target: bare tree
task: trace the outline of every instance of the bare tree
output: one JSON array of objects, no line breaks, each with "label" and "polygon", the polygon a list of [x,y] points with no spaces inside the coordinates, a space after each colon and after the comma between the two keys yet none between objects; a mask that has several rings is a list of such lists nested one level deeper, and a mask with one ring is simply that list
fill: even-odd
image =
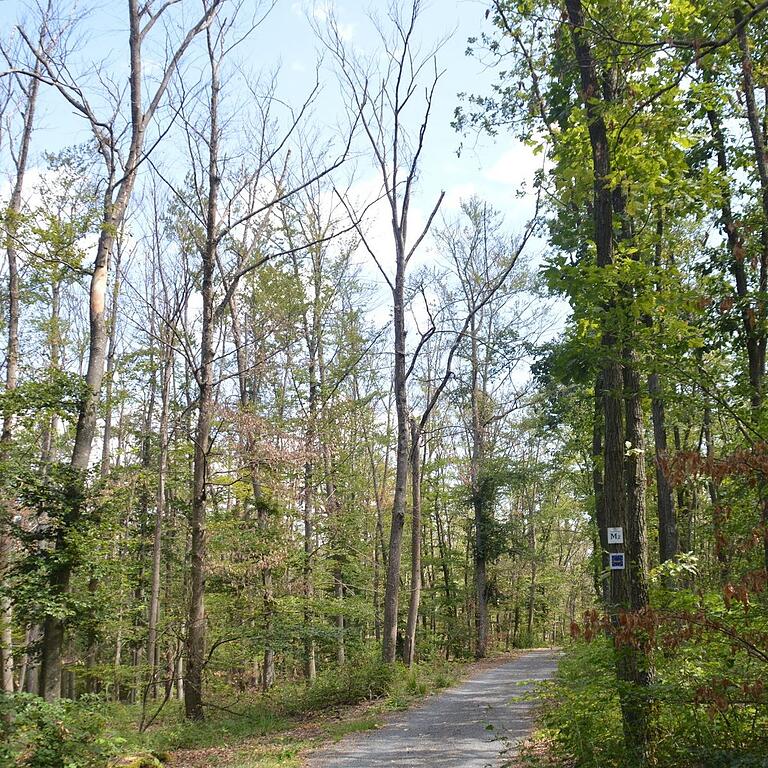
[{"label": "bare tree", "polygon": [[[180,188],[153,164],[153,168],[169,186],[185,214],[182,237],[190,243],[200,257],[202,306],[199,355],[194,367],[197,389],[197,423],[194,432],[193,493],[190,521],[191,540],[190,599],[187,628],[187,662],[184,690],[186,716],[191,719],[203,719],[203,673],[207,662],[205,600],[206,556],[205,531],[209,467],[211,463],[216,381],[214,367],[220,318],[228,309],[232,312],[240,281],[272,259],[292,253],[297,249],[266,240],[259,221],[268,220],[275,207],[344,164],[349,150],[349,140],[336,157],[324,167],[286,187],[284,169],[288,158],[290,141],[318,93],[317,82],[299,109],[289,111],[287,125],[277,126],[270,110],[279,101],[270,89],[265,96],[252,89],[257,117],[249,128],[247,119],[242,120],[241,130],[250,131],[248,147],[232,147],[227,140],[228,121],[223,112],[223,96],[227,84],[223,70],[227,57],[262,21],[273,5],[267,3],[265,12],[251,24],[244,34],[234,34],[239,4],[228,17],[206,28],[208,79],[201,114],[189,114],[182,103],[179,111],[192,166],[190,188]],[[264,683],[268,688],[274,675],[274,659],[271,652],[266,659]],[[251,476],[257,508],[261,503],[258,476]],[[328,240],[349,229],[350,225],[322,236]],[[266,604],[271,602],[269,579],[264,583]],[[246,372],[242,356],[237,364],[244,378]],[[299,250],[313,245],[302,243]]]},{"label": "bare tree", "polygon": [[[39,66],[31,70],[20,67],[11,70],[53,87],[75,112],[86,120],[104,164],[101,224],[89,289],[89,346],[85,379],[86,389],[80,409],[70,464],[73,473],[66,494],[69,508],[66,523],[56,532],[55,549],[66,547],[66,530],[82,516],[85,507],[84,484],[97,424],[97,410],[103,377],[108,336],[105,309],[110,260],[116,236],[126,215],[141,164],[157,145],[159,138],[145,149],[148,130],[192,40],[210,24],[223,0],[214,0],[206,5],[200,18],[184,32],[178,44],[167,41],[168,56],[158,82],[151,86],[148,98],[144,95],[148,85],[143,75],[143,51],[152,30],[175,2],[140,4],[137,0],[128,0],[128,117],[123,125],[123,89],[105,94],[113,103],[112,113],[101,115],[88,95],[85,84],[72,76],[68,63],[67,36],[46,28],[42,39],[56,43],[50,46],[30,37],[26,30],[19,28],[19,32]],[[60,696],[64,620],[51,614],[44,620],[39,692],[49,700]],[[51,572],[50,586],[54,593],[63,594],[68,589],[73,565],[69,558],[61,558]]]},{"label": "bare tree", "polygon": [[[471,400],[473,415],[472,422],[473,444],[472,453],[473,501],[478,490],[483,449],[484,431],[489,424],[508,414],[508,410],[492,415],[481,414],[481,394],[479,390],[478,337],[481,324],[494,308],[492,304],[507,282],[538,223],[539,202],[538,197],[533,214],[518,241],[507,242],[495,260],[490,260],[487,248],[481,248],[486,263],[469,278],[473,265],[460,263],[456,246],[444,232],[437,239],[452,257],[457,271],[463,275],[462,286],[465,290],[463,318],[452,329],[437,333],[439,319],[433,311],[428,310],[431,325],[421,336],[421,342],[414,352],[406,374],[409,378],[415,369],[420,351],[432,340],[444,338],[446,333],[451,342],[442,359],[435,368],[436,375],[432,381],[427,381],[424,409],[420,417],[411,419],[411,442],[409,455],[412,492],[411,589],[403,658],[409,666],[415,661],[416,633],[421,587],[421,491],[420,487],[422,442],[431,417],[454,373],[454,361],[465,342],[469,340],[473,374]],[[476,586],[479,580],[483,592],[481,608],[483,621],[478,629],[487,634],[487,613],[485,605],[485,560],[482,554],[480,573],[476,573]],[[480,519],[481,526],[485,526],[488,510],[473,503],[476,519]],[[443,308],[444,316],[453,314],[453,302],[449,301]],[[467,283],[471,278],[472,288],[467,292]],[[426,292],[422,288],[422,293],[427,303]],[[482,223],[478,234],[482,239]],[[509,409],[516,407],[516,403],[511,403]]]},{"label": "bare tree", "polygon": [[[465,420],[470,458],[469,481],[474,533],[475,656],[485,658],[488,641],[488,568],[492,545],[494,479],[488,470],[493,449],[492,429],[523,404],[525,391],[512,385],[510,380],[524,355],[525,343],[544,326],[542,314],[547,311],[546,305],[524,292],[531,286],[528,270],[517,268],[520,244],[502,232],[503,222],[498,212],[476,197],[461,203],[461,218],[446,222],[434,235],[439,249],[449,261],[458,281],[458,300],[470,321],[459,353],[467,369],[462,383],[469,393],[469,412]],[[492,365],[491,358],[504,361],[504,365]],[[499,275],[508,275],[503,284],[499,282]]]},{"label": "bare tree", "polygon": [[[363,244],[383,276],[392,294],[394,346],[393,384],[397,430],[397,444],[395,456],[395,485],[392,511],[384,607],[382,656],[386,662],[394,662],[396,654],[398,602],[402,540],[405,517],[409,455],[409,418],[407,388],[408,373],[406,335],[406,286],[408,267],[427,234],[445,194],[440,193],[423,228],[413,240],[408,239],[409,218],[435,92],[442,73],[438,70],[436,54],[441,44],[425,53],[420,52],[414,36],[423,4],[420,0],[413,0],[403,9],[397,2],[388,4],[385,26],[377,24],[378,37],[384,52],[383,62],[377,67],[356,56],[345,43],[337,21],[331,16],[323,40],[338,64],[339,76],[353,112],[360,115],[360,122],[380,179],[391,219],[394,273],[373,243],[359,230]],[[419,102],[422,86],[426,91]],[[418,110],[415,119],[410,112]]]}]

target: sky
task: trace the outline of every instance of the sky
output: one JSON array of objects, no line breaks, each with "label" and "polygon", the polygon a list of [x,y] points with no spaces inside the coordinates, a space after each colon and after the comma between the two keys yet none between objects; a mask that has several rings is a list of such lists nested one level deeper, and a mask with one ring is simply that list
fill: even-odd
[{"label": "sky", "polygon": [[[460,200],[476,193],[504,212],[512,228],[520,228],[528,220],[530,209],[515,196],[525,182],[529,186],[538,163],[529,150],[508,136],[460,136],[450,125],[460,92],[488,93],[495,74],[475,58],[466,56],[467,39],[491,27],[484,14],[487,5],[477,0],[427,0],[417,28],[418,43],[427,49],[447,37],[438,54],[438,68],[445,70],[437,89],[433,114],[429,127],[417,202],[419,208],[431,209],[441,190],[445,190],[444,211],[457,210]],[[331,7],[339,21],[346,42],[366,56],[377,54],[377,36],[368,14],[383,17],[389,0],[327,2],[323,0],[278,0],[265,21],[239,51],[250,70],[272,71],[279,65],[280,90],[296,103],[311,89],[315,76],[315,64],[320,47],[309,20],[321,23]],[[123,2],[82,3],[77,0],[58,0],[61,13],[89,7],[76,55],[85,71],[103,59],[109,69],[119,74],[127,56],[124,33],[127,23]],[[36,147],[55,150],[87,138],[84,122],[72,114],[72,109],[44,89]],[[331,125],[338,120],[338,91],[327,62],[321,76],[322,91],[315,108],[316,120]],[[0,0],[0,28],[7,30],[29,13],[30,0]],[[183,13],[190,17],[199,12],[200,3],[182,0]],[[188,71],[194,72],[198,64],[193,55],[188,57]],[[245,9],[252,7],[255,0],[245,0]]]},{"label": "sky", "polygon": [[[416,30],[417,45],[427,51],[441,41],[436,64],[443,72],[436,91],[411,218],[411,233],[418,233],[442,191],[446,192],[440,214],[450,218],[458,213],[460,201],[475,194],[503,213],[510,233],[521,232],[533,213],[532,179],[540,161],[512,136],[459,135],[450,125],[461,93],[488,94],[497,72],[478,59],[466,55],[467,39],[492,29],[484,14],[488,5],[478,0],[426,0]],[[346,44],[363,58],[381,56],[381,46],[371,17],[385,18],[389,0],[372,0],[360,3],[349,0],[278,0],[263,22],[237,49],[237,64],[255,76],[277,72],[279,97],[297,107],[311,90],[316,78],[316,63],[322,49],[312,25],[322,28],[329,12],[335,15]],[[124,1],[107,0],[85,3],[78,0],[58,0],[60,14],[77,14],[88,8],[72,56],[74,68],[90,77],[100,64],[120,82],[120,73],[127,73],[126,15]],[[83,120],[48,88],[43,89],[33,163],[42,164],[41,150],[54,151],[87,139],[89,134]],[[344,121],[343,104],[327,53],[320,71],[321,90],[313,108],[312,120],[331,132]],[[8,30],[28,14],[30,0],[0,0],[0,28]],[[373,166],[358,161],[355,189],[363,196],[376,193],[380,182]],[[384,248],[391,240],[387,212],[379,205],[379,212],[369,224],[369,238]],[[201,47],[187,54],[185,81],[193,83],[205,70]],[[173,12],[191,19],[200,14],[199,0],[182,0]],[[162,49],[147,50],[145,70],[150,74],[162,59]],[[415,262],[428,263],[439,256],[427,240]],[[542,257],[543,241],[533,240],[527,256],[537,262]],[[165,141],[156,154],[173,167],[171,142]],[[254,13],[258,0],[245,0],[239,17],[244,20]],[[239,93],[231,94],[229,107],[237,114]],[[385,313],[386,299],[382,299],[381,311]]]}]

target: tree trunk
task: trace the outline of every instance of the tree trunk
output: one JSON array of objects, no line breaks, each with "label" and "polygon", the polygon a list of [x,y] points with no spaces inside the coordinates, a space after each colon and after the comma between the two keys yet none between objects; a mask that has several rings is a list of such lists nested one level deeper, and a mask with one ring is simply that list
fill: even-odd
[{"label": "tree trunk", "polygon": [[[707,116],[712,134],[718,169],[722,173],[721,208],[721,223],[726,235],[730,256],[730,267],[735,281],[746,347],[750,388],[750,397],[753,413],[756,418],[762,401],[762,393],[766,359],[766,334],[758,320],[756,309],[751,299],[745,263],[745,246],[743,236],[733,215],[731,193],[727,183],[729,170],[724,135],[719,113],[714,109],[707,109]],[[751,63],[746,38],[741,41],[746,92],[751,94],[748,104],[750,124],[754,140],[754,126],[756,107],[754,103],[754,86],[751,80]],[[768,216],[765,184],[763,180],[765,173],[764,149],[760,135],[754,141],[756,149],[762,147],[762,159],[758,157],[764,214]],[[766,255],[764,242],[761,257],[759,282],[761,291],[766,291]],[[710,72],[705,69],[705,79],[711,78]],[[741,37],[747,33],[742,30]]]},{"label": "tree trunk", "polygon": [[[15,233],[22,207],[22,195],[27,166],[40,81],[33,76],[29,81],[26,91],[26,102],[22,119],[22,130],[15,156],[15,178],[5,217],[6,253],[8,273],[8,299],[5,392],[9,393],[16,389],[18,381],[20,306],[20,282]],[[14,693],[13,634],[13,612],[10,597],[4,594],[0,599],[0,690],[6,693]],[[6,496],[0,508],[0,583],[4,582],[11,564],[12,542],[10,527],[14,503]],[[9,407],[3,411],[2,429],[0,435],[0,465],[5,463],[10,456],[14,425],[14,413]],[[40,63],[36,62],[34,72],[40,72]]]},{"label": "tree trunk", "polygon": [[[624,528],[629,568],[611,570],[610,609],[614,623],[619,624],[618,611],[643,607],[647,601],[645,529],[643,438],[642,412],[640,408],[638,375],[632,368],[632,355],[625,355],[630,366],[625,383],[620,346],[610,330],[604,329],[602,337],[602,377],[604,416],[604,472],[603,495],[608,526]],[[594,175],[594,235],[598,268],[605,268],[613,262],[614,214],[624,213],[614,209],[613,192],[610,187],[612,166],[607,129],[604,117],[604,106],[615,94],[605,92],[598,80],[594,56],[587,36],[581,0],[566,0],[566,8],[581,84],[581,96],[586,109]],[[621,697],[625,741],[630,758],[638,767],[650,762],[653,742],[647,698],[641,690],[637,696],[631,691]],[[615,647],[618,678],[642,689],[650,680],[650,670],[644,667],[642,655],[629,646]],[[627,439],[630,443],[626,479],[624,472],[625,454],[623,412],[623,394],[627,384],[628,395],[626,403]]]},{"label": "tree trunk", "polygon": [[314,374],[312,369],[310,375],[310,412],[305,440],[305,448],[308,458],[305,464],[303,513],[304,537],[303,589],[305,602],[304,609],[304,671],[305,677],[309,682],[314,681],[316,674],[315,644],[313,635],[311,602],[313,598],[312,560],[313,554],[313,505],[314,463],[311,457],[314,450],[314,418],[313,407],[316,407],[316,394],[317,386],[314,380]]},{"label": "tree trunk", "polygon": [[207,34],[210,72],[210,122],[208,139],[207,204],[205,219],[205,241],[201,246],[202,274],[202,324],[199,373],[198,416],[195,434],[192,505],[190,517],[191,539],[190,597],[187,633],[187,664],[184,691],[185,715],[191,720],[202,720],[204,716],[202,687],[205,658],[206,624],[204,600],[206,576],[206,540],[205,527],[206,517],[208,460],[211,447],[211,431],[214,405],[213,396],[213,375],[215,319],[214,314],[214,271],[217,263],[218,229],[218,199],[221,180],[218,167],[219,137],[218,111],[221,87],[219,76],[219,64],[214,52],[210,30]]},{"label": "tree trunk", "polygon": [[[743,85],[748,119],[760,184],[763,219],[761,234],[762,248],[760,256],[758,282],[760,295],[764,297],[768,288],[768,158],[763,131],[763,126],[756,101],[753,74],[753,64],[748,37],[748,29],[741,10],[737,9],[734,13],[734,20],[737,26],[737,37],[742,58]],[[764,301],[750,301],[745,310],[749,316],[750,324],[754,327],[755,345],[754,360],[750,357],[750,381],[752,389],[753,418],[757,421],[760,417],[760,411],[762,406],[766,359],[766,334],[764,330],[766,313]],[[766,573],[768,573],[768,488],[763,480],[758,488],[761,514],[761,526],[763,533],[763,560]]]},{"label": "tree trunk", "polygon": [[477,325],[477,319],[473,314],[470,326],[471,338],[471,432],[471,455],[470,478],[474,523],[474,581],[475,603],[475,657],[480,660],[487,655],[488,635],[487,579],[487,561],[489,517],[490,512],[482,483],[482,475],[485,449],[484,428],[481,412],[481,397]]},{"label": "tree trunk", "polygon": [[398,608],[402,538],[405,519],[405,501],[407,484],[409,428],[408,422],[405,337],[405,247],[401,231],[397,244],[397,269],[393,294],[394,338],[394,378],[393,382],[396,408],[397,437],[395,471],[395,484],[391,523],[384,608],[382,656],[385,662],[394,662],[397,650]]},{"label": "tree trunk", "polygon": [[[161,390],[161,406],[160,421],[158,430],[159,444],[154,529],[153,534],[152,563],[149,610],[148,615],[147,660],[152,696],[156,697],[156,682],[159,657],[157,649],[157,632],[159,616],[162,556],[162,536],[166,494],[166,477],[168,466],[169,439],[168,435],[170,403],[170,392],[173,369],[173,354],[169,343],[162,351],[163,359]],[[163,338],[167,337],[165,332]]]},{"label": "tree trunk", "polygon": [[655,468],[657,492],[659,544],[659,561],[663,563],[676,557],[679,552],[679,541],[675,511],[673,490],[666,477],[664,469],[668,459],[668,452],[665,407],[659,374],[655,372],[648,377],[648,387],[651,398],[655,456]]},{"label": "tree trunk", "polygon": [[115,369],[117,330],[117,312],[120,289],[119,271],[122,254],[119,241],[115,261],[115,276],[113,282],[111,302],[112,315],[110,321],[107,358],[106,357],[105,390],[105,415],[100,472],[102,479],[108,475],[110,466],[110,447],[112,431],[112,394]]},{"label": "tree trunk", "polygon": [[[218,2],[211,2],[196,25],[189,30],[171,57],[169,67],[145,109],[143,105],[142,44],[150,27],[142,25],[142,19],[147,10],[135,0],[128,0],[129,31],[128,36],[129,50],[128,87],[130,94],[129,144],[122,165],[117,164],[121,155],[112,125],[100,121],[92,112],[71,96],[73,88],[57,79],[67,71],[58,61],[54,65],[44,51],[35,48],[35,56],[58,90],[90,123],[91,130],[106,164],[107,176],[104,187],[101,224],[89,289],[89,344],[84,393],[80,406],[70,466],[70,476],[63,491],[67,508],[56,538],[56,548],[67,547],[67,531],[78,522],[84,511],[86,474],[90,461],[98,414],[98,405],[104,373],[107,337],[105,315],[105,302],[111,254],[116,234],[122,227],[143,156],[146,129],[156,110],[184,53],[198,33],[209,24],[218,7]],[[43,655],[41,689],[55,697],[61,675],[64,628],[61,618],[51,614],[44,622]],[[49,577],[49,587],[52,595],[63,595],[68,589],[75,562],[73,557],[58,557]]]},{"label": "tree trunk", "polygon": [[537,582],[537,544],[535,523],[533,517],[533,507],[530,511],[531,516],[528,523],[528,540],[530,563],[530,569],[529,584],[527,606],[527,634],[528,642],[531,642],[533,638],[533,627],[535,612],[535,605]]},{"label": "tree trunk", "polygon": [[601,598],[603,604],[606,608],[610,605],[609,580],[604,574],[609,565],[608,560],[607,513],[605,505],[603,468],[604,466],[603,447],[604,405],[603,401],[604,393],[602,383],[602,377],[599,373],[595,385],[594,396],[595,400],[593,418],[592,451],[592,481],[595,515],[595,523],[597,531],[597,543],[600,549],[599,560],[596,564],[597,575],[595,579],[595,585],[596,595]]},{"label": "tree trunk", "polygon": [[417,419],[413,416],[410,427],[411,433],[410,462],[411,468],[412,519],[411,540],[411,587],[404,652],[404,661],[408,666],[412,666],[415,659],[416,633],[421,591],[421,546],[422,542],[421,503],[421,432]]},{"label": "tree trunk", "polygon": [[[645,496],[645,455],[643,415],[640,398],[640,377],[629,355],[625,365],[626,419],[626,437],[628,445],[626,464],[627,513],[628,523],[626,546],[627,567],[630,577],[630,611],[640,611],[647,608],[649,602],[648,585],[648,557]],[[653,661],[641,648],[626,645],[618,648],[618,667],[621,678],[637,687],[621,698],[625,741],[630,752],[641,765],[653,764],[652,710],[649,695],[644,689],[652,684],[654,677]]]}]

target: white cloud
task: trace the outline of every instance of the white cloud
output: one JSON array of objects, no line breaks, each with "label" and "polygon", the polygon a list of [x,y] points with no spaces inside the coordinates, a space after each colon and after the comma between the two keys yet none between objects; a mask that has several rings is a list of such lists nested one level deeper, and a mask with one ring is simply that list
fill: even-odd
[{"label": "white cloud", "polygon": [[527,184],[529,187],[535,173],[541,166],[541,158],[533,154],[531,149],[520,143],[516,142],[513,146],[502,153],[494,164],[483,173],[485,179],[504,185],[519,188]]},{"label": "white cloud", "polygon": [[303,0],[303,2],[293,2],[290,10],[296,15],[309,17],[318,25],[325,25],[332,19],[342,40],[349,41],[354,37],[356,26],[353,22],[341,22],[344,9],[336,4],[331,0]]},{"label": "white cloud", "polygon": [[445,210],[457,211],[461,203],[468,200],[478,192],[476,185],[472,182],[468,182],[455,185],[449,188],[446,192],[442,208]]}]

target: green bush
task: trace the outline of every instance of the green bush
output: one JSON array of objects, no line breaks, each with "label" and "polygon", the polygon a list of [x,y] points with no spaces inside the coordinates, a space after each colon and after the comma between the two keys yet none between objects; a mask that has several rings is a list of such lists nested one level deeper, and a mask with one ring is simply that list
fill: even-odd
[{"label": "green bush", "polygon": [[322,672],[310,686],[292,686],[281,689],[279,704],[285,713],[292,714],[316,711],[382,697],[388,693],[398,673],[397,666],[372,659]]},{"label": "green bush", "polygon": [[606,642],[597,641],[590,644],[580,644],[570,648],[560,663],[557,678],[543,690],[546,701],[543,723],[551,731],[556,743],[563,753],[576,757],[578,766],[588,768],[622,766],[623,740],[620,708],[613,666],[612,651]]},{"label": "green bush", "polygon": [[48,703],[39,697],[27,694],[0,695],[0,767],[5,768],[102,768],[119,752],[123,740],[108,737],[105,730],[107,721],[98,711],[99,701],[93,698],[85,698],[76,702],[68,700]]},{"label": "green bush", "polygon": [[[655,654],[656,683],[648,689],[652,702],[656,765],[660,768],[768,768],[768,705],[757,706],[734,702],[726,708],[718,709],[706,701],[696,701],[696,687],[718,669],[717,649],[708,646],[666,657],[660,653]],[[610,640],[598,639],[590,643],[577,643],[570,647],[561,661],[557,677],[546,689],[543,722],[560,753],[573,759],[580,768],[635,768],[625,754],[619,695]]]}]

